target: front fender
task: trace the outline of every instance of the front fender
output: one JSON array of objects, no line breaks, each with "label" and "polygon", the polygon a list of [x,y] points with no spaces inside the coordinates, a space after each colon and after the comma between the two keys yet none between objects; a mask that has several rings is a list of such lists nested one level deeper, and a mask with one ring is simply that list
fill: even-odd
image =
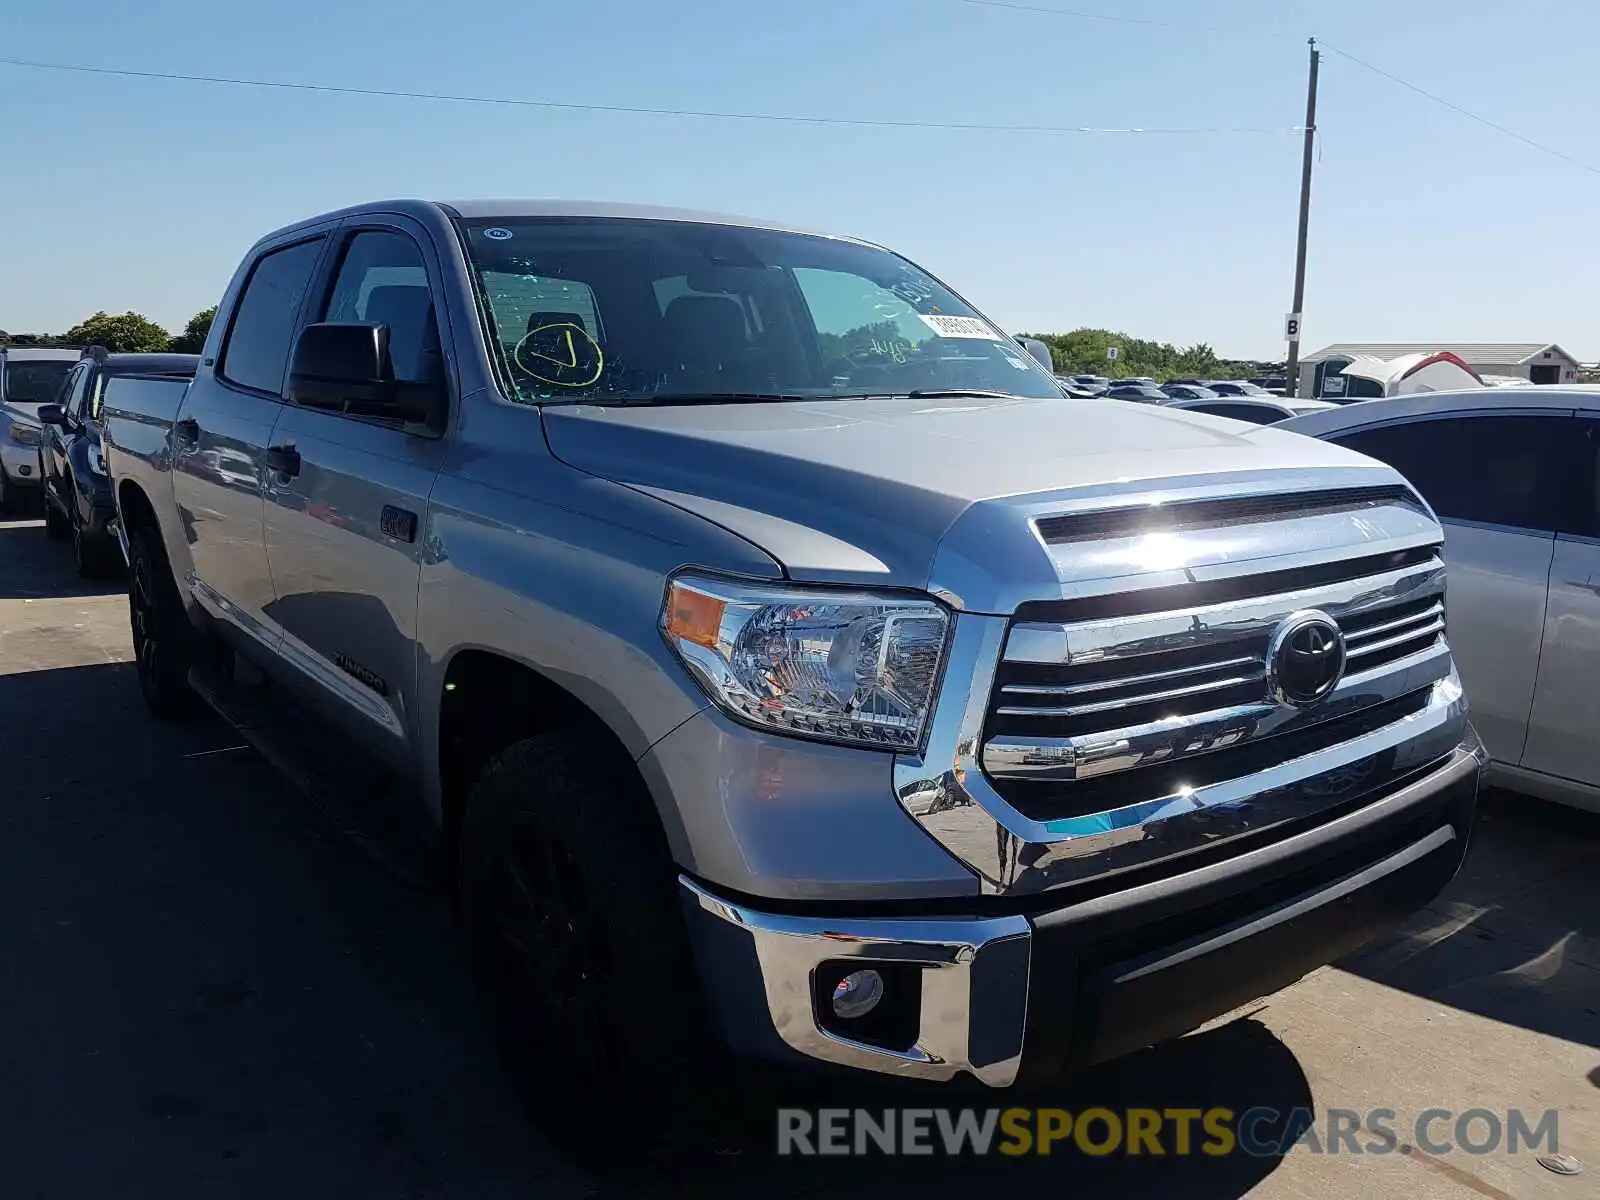
[{"label": "front fender", "polygon": [[[444,684],[452,659],[466,649],[485,650],[530,668],[580,699],[615,735],[636,761],[655,743],[709,703],[660,636],[658,625],[666,578],[681,566],[700,565],[762,578],[782,578],[779,564],[752,543],[680,509],[623,486],[576,471],[548,457],[529,455],[518,465],[516,493],[495,485],[500,481],[475,472],[441,474],[431,496],[425,534],[418,613],[419,722],[429,796],[436,810],[441,810],[439,726]],[[669,830],[679,824],[674,813],[661,813]]]}]

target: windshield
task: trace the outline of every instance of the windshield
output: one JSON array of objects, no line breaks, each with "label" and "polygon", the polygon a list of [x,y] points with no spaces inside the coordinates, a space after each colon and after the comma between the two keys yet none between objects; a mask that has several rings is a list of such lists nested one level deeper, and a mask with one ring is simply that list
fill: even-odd
[{"label": "windshield", "polygon": [[818,236],[709,224],[607,218],[504,218],[463,222],[467,249],[489,324],[489,343],[500,348],[515,398],[532,403],[659,403],[716,400],[840,398],[933,391],[974,391],[1059,399],[1057,384],[1027,352],[923,271],[888,251]]},{"label": "windshield", "polygon": [[8,360],[5,365],[5,398],[8,403],[40,404],[53,401],[63,380],[75,363],[67,360]]}]

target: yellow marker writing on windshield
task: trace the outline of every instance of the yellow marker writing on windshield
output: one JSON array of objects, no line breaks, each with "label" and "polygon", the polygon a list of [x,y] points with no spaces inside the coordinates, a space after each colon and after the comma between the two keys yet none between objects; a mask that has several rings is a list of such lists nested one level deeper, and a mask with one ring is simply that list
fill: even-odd
[{"label": "yellow marker writing on windshield", "polygon": [[[590,386],[598,380],[604,369],[604,357],[602,349],[583,327],[569,322],[557,322],[533,328],[517,343],[513,355],[516,364],[536,381],[557,387],[574,388]],[[537,337],[550,331],[558,331],[554,337],[545,339],[548,348],[539,349],[530,344]],[[529,365],[529,359],[535,360],[540,366]]]}]

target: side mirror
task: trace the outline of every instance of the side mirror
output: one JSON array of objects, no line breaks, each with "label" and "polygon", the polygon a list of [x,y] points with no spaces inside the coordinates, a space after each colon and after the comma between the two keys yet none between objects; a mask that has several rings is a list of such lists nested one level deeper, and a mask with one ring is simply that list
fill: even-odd
[{"label": "side mirror", "polygon": [[395,378],[389,347],[389,331],[386,325],[370,323],[323,323],[306,326],[297,339],[291,363],[287,395],[291,402],[304,407],[413,423],[432,423],[437,419],[442,394],[424,385],[399,383]]},{"label": "side mirror", "polygon": [[1018,336],[1016,340],[1046,371],[1054,374],[1054,364],[1049,346],[1041,340]]},{"label": "side mirror", "polygon": [[54,403],[46,403],[40,405],[37,411],[37,418],[42,424],[60,426],[66,423],[65,413],[61,405]]}]

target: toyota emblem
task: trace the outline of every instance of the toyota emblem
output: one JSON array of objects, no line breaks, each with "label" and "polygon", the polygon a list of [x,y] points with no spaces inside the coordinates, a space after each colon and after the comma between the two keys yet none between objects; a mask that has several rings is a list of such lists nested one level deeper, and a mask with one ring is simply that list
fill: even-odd
[{"label": "toyota emblem", "polygon": [[1340,682],[1346,666],[1346,650],[1342,632],[1334,620],[1320,610],[1303,610],[1292,614],[1282,620],[1273,634],[1268,651],[1268,683],[1270,692],[1278,702],[1294,707],[1309,707],[1326,698]]}]

